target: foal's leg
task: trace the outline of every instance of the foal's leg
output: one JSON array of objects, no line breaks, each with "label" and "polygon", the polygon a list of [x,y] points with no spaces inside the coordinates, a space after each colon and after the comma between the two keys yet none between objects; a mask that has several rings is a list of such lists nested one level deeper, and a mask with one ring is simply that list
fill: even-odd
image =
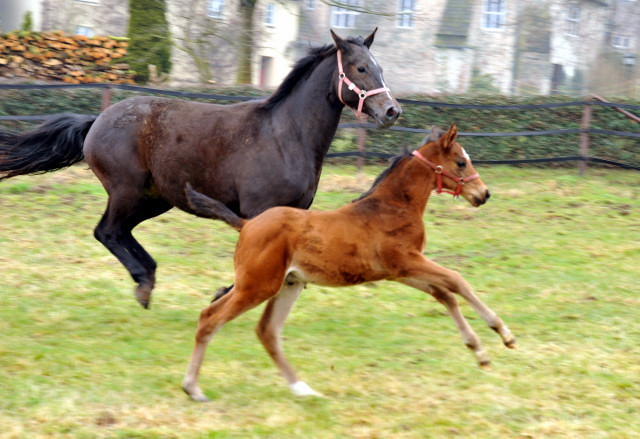
[{"label": "foal's leg", "polygon": [[262,317],[256,329],[256,332],[261,342],[288,383],[293,393],[298,396],[319,395],[304,382],[298,380],[295,372],[285,357],[281,345],[281,335],[284,323],[296,300],[297,300],[304,285],[303,283],[295,283],[290,285],[285,282],[276,296],[270,299],[266,306]]},{"label": "foal's leg", "polygon": [[212,303],[201,312],[195,339],[195,343],[187,372],[182,383],[182,388],[194,401],[203,402],[209,401],[198,385],[198,377],[207,346],[216,332],[226,323],[263,302],[277,293],[277,286],[273,288],[265,288],[258,291],[242,290],[235,287],[227,294]]},{"label": "foal's leg", "polygon": [[456,293],[465,298],[476,312],[484,319],[488,326],[495,330],[502,338],[505,345],[510,348],[516,348],[515,339],[501,319],[474,294],[470,286],[459,273],[445,268],[429,260],[419,253],[413,256],[403,268],[408,275],[397,280],[401,282],[430,293],[440,302],[446,306],[460,332],[465,343],[474,353],[481,366],[488,366],[489,360],[480,343],[478,338],[464,318],[452,293]]},{"label": "foal's leg", "polygon": [[[150,296],[155,283],[155,272],[157,265],[155,261],[135,239],[131,233],[134,227],[144,220],[152,218],[169,210],[173,206],[163,199],[145,196],[135,197],[136,188],[131,187],[127,188],[119,187],[120,191],[112,191],[110,194],[107,209],[101,220],[95,229],[94,236],[114,254],[127,269],[138,286],[135,291],[136,298],[143,307],[149,308]],[[130,191],[135,194],[128,193]]]}]

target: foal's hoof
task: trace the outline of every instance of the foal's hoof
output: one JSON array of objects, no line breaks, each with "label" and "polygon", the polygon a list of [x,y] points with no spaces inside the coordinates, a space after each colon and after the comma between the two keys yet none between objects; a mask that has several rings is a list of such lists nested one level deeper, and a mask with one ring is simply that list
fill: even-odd
[{"label": "foal's hoof", "polygon": [[138,286],[135,290],[135,296],[136,300],[140,303],[140,305],[146,309],[148,309],[150,305],[150,298],[152,289],[147,286]]},{"label": "foal's hoof", "polygon": [[504,342],[505,346],[511,349],[517,349],[517,344],[515,339],[511,339],[511,340]]},{"label": "foal's hoof", "polygon": [[487,371],[491,370],[491,366],[489,361],[484,361],[479,363],[480,368]]},{"label": "foal's hoof", "polygon": [[318,393],[308,386],[305,382],[301,381],[297,381],[296,383],[290,384],[290,388],[293,394],[297,396],[304,397],[308,396],[323,397],[323,395]]},{"label": "foal's hoof", "polygon": [[182,388],[183,390],[193,401],[201,403],[210,402],[209,398],[206,397],[199,389],[196,391],[191,391],[186,387],[183,384]]}]

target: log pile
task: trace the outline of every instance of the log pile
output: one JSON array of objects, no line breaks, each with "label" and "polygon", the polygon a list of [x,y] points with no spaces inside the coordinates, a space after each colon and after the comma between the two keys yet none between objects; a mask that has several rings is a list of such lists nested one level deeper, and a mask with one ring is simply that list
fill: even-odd
[{"label": "log pile", "polygon": [[68,36],[59,31],[54,32],[23,32],[0,35],[0,78],[26,78],[40,80],[56,80],[74,84],[87,83],[133,83],[133,73],[129,71],[129,66],[121,60],[127,53],[128,42],[108,37]]}]

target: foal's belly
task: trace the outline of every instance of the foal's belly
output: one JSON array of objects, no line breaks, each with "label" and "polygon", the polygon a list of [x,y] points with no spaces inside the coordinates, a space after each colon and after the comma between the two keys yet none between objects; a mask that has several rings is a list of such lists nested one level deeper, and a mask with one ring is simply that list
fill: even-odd
[{"label": "foal's belly", "polygon": [[367,261],[327,260],[306,260],[302,261],[295,261],[288,269],[286,273],[285,280],[290,283],[300,282],[332,287],[338,287],[355,285],[367,282],[377,281],[386,278],[386,273],[382,270],[374,268]]}]

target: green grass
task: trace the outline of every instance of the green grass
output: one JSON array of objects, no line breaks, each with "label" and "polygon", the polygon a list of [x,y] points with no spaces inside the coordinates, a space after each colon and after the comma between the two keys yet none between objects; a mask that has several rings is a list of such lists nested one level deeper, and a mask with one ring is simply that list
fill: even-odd
[{"label": "green grass", "polygon": [[[495,167],[478,169],[493,195],[488,204],[478,209],[448,196],[432,196],[425,217],[428,240],[426,254],[436,262],[461,272],[482,298],[507,323],[518,340],[519,350],[508,350],[465,303],[462,308],[493,360],[492,371],[479,370],[443,307],[421,292],[388,281],[337,290],[309,285],[294,308],[285,330],[285,350],[301,378],[328,397],[324,399],[293,398],[252,331],[262,309],[253,310],[224,327],[211,341],[200,382],[211,403],[193,404],[179,388],[191,351],[198,315],[217,287],[232,283],[232,256],[238,234],[225,225],[174,211],[142,224],[135,235],[160,263],[151,310],[142,310],[133,299],[133,282],[123,267],[91,236],[107,199],[97,180],[87,170],[76,167],[58,173],[13,179],[0,184],[0,438],[616,438],[637,438],[640,434],[640,173],[592,169],[581,179],[573,169],[547,170]],[[333,209],[359,196],[382,168],[369,166],[358,178],[350,166],[326,166],[314,209]]]}]

